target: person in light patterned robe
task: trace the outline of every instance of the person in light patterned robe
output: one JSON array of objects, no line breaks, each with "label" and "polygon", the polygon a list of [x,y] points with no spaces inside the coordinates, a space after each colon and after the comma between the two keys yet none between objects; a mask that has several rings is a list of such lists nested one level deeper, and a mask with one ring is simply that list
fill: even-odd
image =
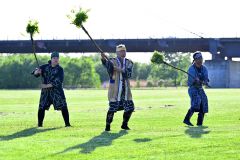
[{"label": "person in light patterned robe", "polygon": [[134,110],[134,105],[130,88],[130,82],[129,80],[131,77],[133,65],[133,62],[125,57],[126,55],[126,49],[125,45],[121,44],[116,47],[117,58],[106,58],[106,54],[102,54],[102,63],[106,68],[110,78],[109,84],[108,97],[109,103],[109,107],[106,118],[106,126],[105,131],[110,131],[110,125],[113,120],[114,114],[116,112],[120,110],[124,110],[122,126],[120,127],[123,129],[127,130],[131,129],[128,126],[128,122]]}]

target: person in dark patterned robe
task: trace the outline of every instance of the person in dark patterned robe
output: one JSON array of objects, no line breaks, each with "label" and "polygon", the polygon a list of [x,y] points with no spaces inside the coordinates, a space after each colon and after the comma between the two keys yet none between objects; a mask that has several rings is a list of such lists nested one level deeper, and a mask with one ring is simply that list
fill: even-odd
[{"label": "person in dark patterned robe", "polygon": [[133,62],[125,57],[126,55],[126,49],[125,45],[121,44],[116,47],[117,58],[106,58],[106,54],[102,55],[102,63],[106,68],[110,78],[109,84],[108,97],[109,103],[109,107],[106,118],[106,126],[105,131],[110,131],[110,125],[113,120],[114,114],[116,112],[120,110],[124,110],[122,126],[120,127],[123,129],[127,130],[131,129],[128,126],[128,122],[134,110],[134,105],[130,88],[130,80],[133,66]]},{"label": "person in dark patterned robe", "polygon": [[191,101],[191,106],[186,115],[183,122],[184,123],[190,126],[194,126],[193,125],[190,121],[190,119],[194,112],[198,112],[198,116],[197,123],[198,126],[202,126],[204,118],[204,114],[207,113],[208,113],[208,99],[203,89],[203,84],[207,85],[207,87],[209,82],[208,75],[208,71],[206,67],[202,64],[203,62],[203,60],[201,52],[198,51],[194,53],[193,58],[194,59],[193,64],[189,67],[188,72],[191,75],[195,77],[195,80],[193,77],[189,76],[188,77],[188,84],[189,88],[188,91]]},{"label": "person in dark patterned robe", "polygon": [[61,110],[65,125],[67,127],[71,126],[69,120],[69,114],[66,101],[65,95],[63,89],[64,72],[62,67],[59,64],[59,53],[54,51],[51,55],[51,59],[48,63],[43,65],[38,68],[35,69],[32,73],[33,73],[35,77],[40,77],[42,78],[41,91],[41,95],[39,104],[38,115],[38,127],[42,127],[45,114],[45,110],[49,110],[51,104],[52,105],[53,104],[55,110]]}]

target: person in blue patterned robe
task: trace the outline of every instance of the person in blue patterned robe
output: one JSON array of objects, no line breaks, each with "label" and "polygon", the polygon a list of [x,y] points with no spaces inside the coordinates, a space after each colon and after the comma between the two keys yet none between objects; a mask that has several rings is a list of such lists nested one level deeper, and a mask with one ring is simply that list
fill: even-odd
[{"label": "person in blue patterned robe", "polygon": [[69,120],[69,114],[66,101],[65,95],[63,89],[64,72],[62,67],[59,64],[59,53],[54,51],[51,55],[51,59],[48,63],[48,64],[41,65],[40,67],[35,69],[32,73],[36,77],[41,77],[42,83],[41,88],[41,93],[38,112],[38,127],[42,127],[45,114],[45,110],[49,110],[51,104],[52,105],[53,104],[55,110],[61,110],[65,125],[67,127],[71,126]]},{"label": "person in blue patterned robe", "polygon": [[208,99],[203,89],[203,85],[204,85],[208,86],[209,80],[208,76],[208,72],[207,68],[203,65],[203,58],[201,52],[198,51],[194,53],[193,58],[193,64],[189,67],[188,72],[188,73],[193,76],[188,76],[188,84],[189,88],[188,91],[191,101],[191,106],[186,115],[183,122],[184,123],[190,126],[194,126],[193,125],[190,121],[190,119],[194,112],[198,112],[198,116],[197,123],[198,126],[202,126],[204,118],[204,114],[207,113],[208,113]]}]

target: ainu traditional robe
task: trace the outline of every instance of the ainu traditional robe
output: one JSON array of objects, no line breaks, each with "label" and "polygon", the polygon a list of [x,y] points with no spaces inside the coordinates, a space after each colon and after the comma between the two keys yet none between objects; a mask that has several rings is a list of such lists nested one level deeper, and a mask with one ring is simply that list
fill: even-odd
[{"label": "ainu traditional robe", "polygon": [[[106,67],[110,78],[109,85],[108,95],[109,105],[109,111],[111,111],[115,112],[119,110],[123,110],[126,112],[130,111],[134,111],[134,105],[130,88],[130,83],[129,78],[131,78],[132,70],[133,66],[133,62],[126,58],[124,58],[121,63],[121,61],[119,57],[117,58],[112,58],[108,60],[102,60],[103,65]],[[119,72],[114,70],[114,66],[123,69],[124,72]]]},{"label": "ainu traditional robe", "polygon": [[[44,89],[41,90],[41,95],[39,104],[39,108],[41,109],[48,110],[51,104],[53,104],[55,110],[61,110],[68,107],[67,106],[65,95],[63,89],[64,72],[62,67],[59,65],[58,65],[54,67],[51,66],[51,61],[48,62],[50,63],[40,66],[40,68],[42,71],[42,83],[45,84],[52,84],[53,87]],[[39,75],[34,75],[37,77],[39,77]]]},{"label": "ainu traditional robe", "polygon": [[[188,91],[191,101],[191,107],[190,109],[194,112],[200,112],[202,108],[202,112],[204,113],[208,113],[208,99],[203,89],[203,88],[202,84],[196,84],[194,83],[194,79],[190,76],[188,76],[188,84],[189,88]],[[205,82],[203,83],[208,83],[209,81],[208,76],[208,72],[207,68],[203,65],[202,64],[201,68],[197,68],[194,64],[189,67],[188,72],[189,73],[193,76],[196,77],[198,77],[200,81]]]}]

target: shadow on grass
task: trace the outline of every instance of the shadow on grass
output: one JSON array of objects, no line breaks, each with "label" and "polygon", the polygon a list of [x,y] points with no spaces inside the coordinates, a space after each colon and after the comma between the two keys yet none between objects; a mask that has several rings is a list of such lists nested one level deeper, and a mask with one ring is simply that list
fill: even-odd
[{"label": "shadow on grass", "polygon": [[206,126],[199,126],[197,127],[189,127],[185,130],[185,134],[189,135],[191,138],[201,138],[202,136],[202,135],[210,133],[210,131],[206,131],[205,129],[209,128]]},{"label": "shadow on grass", "polygon": [[117,133],[102,132],[100,135],[94,137],[88,141],[84,143],[76,145],[72,147],[70,147],[61,152],[60,152],[56,154],[61,154],[69,151],[81,149],[80,153],[88,154],[89,153],[93,152],[96,148],[106,146],[110,146],[114,140],[118,138],[127,134],[128,134],[128,132],[124,130],[122,130]]},{"label": "shadow on grass", "polygon": [[141,139],[134,139],[135,142],[140,143],[152,141],[152,139],[148,138],[143,138]]},{"label": "shadow on grass", "polygon": [[6,141],[15,139],[20,138],[32,136],[38,133],[40,133],[49,131],[58,129],[60,128],[46,128],[48,129],[34,127],[32,128],[24,129],[24,130],[14,133],[10,135],[4,136],[0,136],[0,141]]}]

